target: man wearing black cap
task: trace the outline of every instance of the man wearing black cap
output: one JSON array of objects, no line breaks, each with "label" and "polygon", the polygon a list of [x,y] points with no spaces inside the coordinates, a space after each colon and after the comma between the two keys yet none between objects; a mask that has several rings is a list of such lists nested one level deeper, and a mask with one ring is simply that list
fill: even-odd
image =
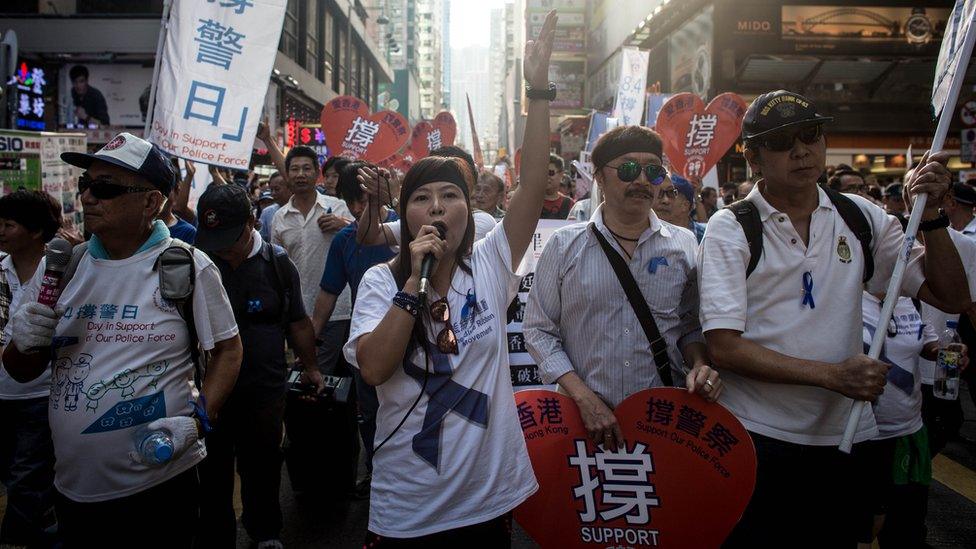
[{"label": "man wearing black cap", "polygon": [[883,199],[883,204],[885,212],[895,217],[907,225],[907,219],[906,215],[907,211],[903,194],[903,185],[898,183],[893,183],[885,188]]},{"label": "man wearing black cap", "polygon": [[[211,354],[200,390],[195,385],[188,327],[175,304],[161,297],[158,258],[173,243],[166,225],[157,218],[175,178],[171,163],[156,145],[122,132],[94,154],[62,153],[62,161],[86,169],[79,182],[86,226],[93,234],[54,308],[37,303],[40,288],[33,286],[11,321],[11,341],[4,350],[3,365],[21,383],[39,376],[53,358],[49,416],[56,458],[54,481],[59,532],[67,547],[148,545],[185,548],[192,542],[193,530],[182,526],[195,522],[198,510],[197,464],[207,455],[203,439],[235,383],[241,358],[241,342],[216,268],[203,252],[192,251],[192,316],[197,342]],[[153,451],[152,437],[167,436],[170,452]]]},{"label": "man wearing black cap", "polygon": [[971,238],[976,239],[976,218],[973,213],[973,209],[976,204],[976,189],[967,184],[957,182],[953,184],[951,192],[944,198],[943,207],[946,214],[949,218],[952,228]]},{"label": "man wearing black cap", "polygon": [[[853,547],[857,540],[857,513],[863,509],[863,451],[858,443],[850,456],[838,450],[853,399],[873,400],[882,392],[889,365],[862,355],[860,302],[864,280],[870,292],[885,292],[904,238],[900,223],[863,197],[822,190],[817,184],[825,170],[826,148],[822,126],[832,118],[821,116],[808,98],[782,90],[758,96],[746,112],[743,124],[746,160],[761,178],[746,199],[712,216],[698,257],[702,328],[711,354],[729,387],[721,400],[750,431],[758,456],[757,486],[745,514],[725,545],[729,547],[765,547],[803,539],[799,545],[814,547]],[[930,193],[923,217],[926,245],[924,257],[915,249],[902,286],[904,294],[955,309],[968,307],[971,292],[958,254],[937,209],[951,178],[945,164],[948,154],[928,155],[907,183],[912,195]],[[870,406],[864,408],[854,442],[869,441],[878,432]]]},{"label": "man wearing black cap", "polygon": [[285,406],[288,369],[285,356],[285,340],[291,342],[304,367],[306,379],[320,390],[324,382],[316,366],[314,332],[304,309],[298,271],[282,247],[265,242],[255,227],[256,223],[246,191],[237,185],[209,186],[200,198],[197,208],[199,223],[196,245],[210,255],[219,270],[239,327],[244,348],[243,362],[238,380],[222,412],[222,420],[207,440],[208,456],[201,466],[201,517],[198,541],[205,547],[233,547],[237,538],[233,501],[235,456],[242,485],[243,512],[242,522],[250,537],[262,548],[281,547],[279,538],[282,521],[278,495],[280,485],[282,425]]}]

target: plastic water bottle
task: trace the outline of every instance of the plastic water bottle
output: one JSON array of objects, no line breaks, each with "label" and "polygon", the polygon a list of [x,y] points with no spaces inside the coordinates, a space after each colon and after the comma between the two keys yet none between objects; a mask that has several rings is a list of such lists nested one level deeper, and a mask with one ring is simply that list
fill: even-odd
[{"label": "plastic water bottle", "polygon": [[172,458],[174,451],[174,446],[172,438],[164,431],[158,430],[156,431],[143,431],[136,437],[136,448],[145,463],[153,465],[161,465],[166,463]]},{"label": "plastic water bottle", "polygon": [[960,337],[956,331],[957,323],[953,321],[947,321],[945,330],[939,338],[939,348],[935,371],[933,390],[934,396],[947,400],[957,400],[959,391],[959,363],[962,357],[962,351],[963,347]]}]

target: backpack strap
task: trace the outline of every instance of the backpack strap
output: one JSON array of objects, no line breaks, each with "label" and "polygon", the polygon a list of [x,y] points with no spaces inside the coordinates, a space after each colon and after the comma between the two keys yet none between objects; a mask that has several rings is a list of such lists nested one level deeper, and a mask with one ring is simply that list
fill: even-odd
[{"label": "backpack strap", "polygon": [[271,263],[274,274],[274,282],[279,298],[281,313],[281,324],[286,327],[291,304],[291,300],[294,298],[292,290],[289,265],[291,262],[286,250],[282,247],[276,244],[265,242],[261,251],[262,256]]},{"label": "backpack strap", "polygon": [[853,200],[841,193],[830,189],[824,189],[827,195],[848,227],[860,242],[864,259],[864,269],[862,281],[866,283],[872,278],[874,271],[874,260],[871,245],[873,236],[871,226],[864,213]]},{"label": "backpack strap", "polygon": [[750,259],[746,271],[746,279],[755,270],[763,252],[763,240],[762,223],[757,206],[747,199],[741,199],[725,207],[732,211],[736,219],[742,228],[748,244],[750,253]]},{"label": "backpack strap", "polygon": [[170,245],[158,256],[152,270],[158,271],[160,296],[174,304],[180,316],[186,324],[189,342],[189,349],[195,369],[195,382],[198,388],[201,388],[206,369],[206,355],[201,351],[195,325],[193,310],[193,297],[195,286],[195,272],[194,247],[178,239],[172,239]]}]

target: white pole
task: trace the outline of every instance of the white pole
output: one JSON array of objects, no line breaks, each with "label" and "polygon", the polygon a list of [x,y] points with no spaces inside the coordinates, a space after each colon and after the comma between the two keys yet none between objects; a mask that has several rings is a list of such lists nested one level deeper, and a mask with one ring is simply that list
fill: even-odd
[{"label": "white pole", "polygon": [[[928,198],[928,194],[922,194],[916,198],[906,229],[905,243],[897,260],[888,286],[884,303],[868,356],[876,360],[880,355],[887,331],[883,328],[889,323],[900,292],[901,285],[910,252],[914,244],[922,213]],[[949,88],[945,103],[941,111],[938,124],[930,150],[933,155],[942,150],[949,128],[971,56],[976,35],[976,23],[971,23],[958,56],[955,69]],[[858,421],[867,402],[863,401],[854,401],[839,449],[846,454],[850,452],[858,425]]]},{"label": "white pole", "polygon": [[164,0],[163,10],[160,24],[161,28],[157,43],[153,74],[152,78],[143,138],[148,140],[155,107],[154,103],[161,67],[162,54],[166,36],[168,32],[168,21],[173,1],[176,0]]}]

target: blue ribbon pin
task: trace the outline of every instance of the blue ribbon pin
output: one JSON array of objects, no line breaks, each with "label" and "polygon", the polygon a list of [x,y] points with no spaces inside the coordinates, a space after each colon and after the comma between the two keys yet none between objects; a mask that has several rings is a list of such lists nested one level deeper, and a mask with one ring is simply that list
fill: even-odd
[{"label": "blue ribbon pin", "polygon": [[811,310],[815,308],[815,304],[812,293],[813,291],[813,280],[811,272],[808,271],[803,274],[803,299],[801,305],[801,307],[808,304]]}]

